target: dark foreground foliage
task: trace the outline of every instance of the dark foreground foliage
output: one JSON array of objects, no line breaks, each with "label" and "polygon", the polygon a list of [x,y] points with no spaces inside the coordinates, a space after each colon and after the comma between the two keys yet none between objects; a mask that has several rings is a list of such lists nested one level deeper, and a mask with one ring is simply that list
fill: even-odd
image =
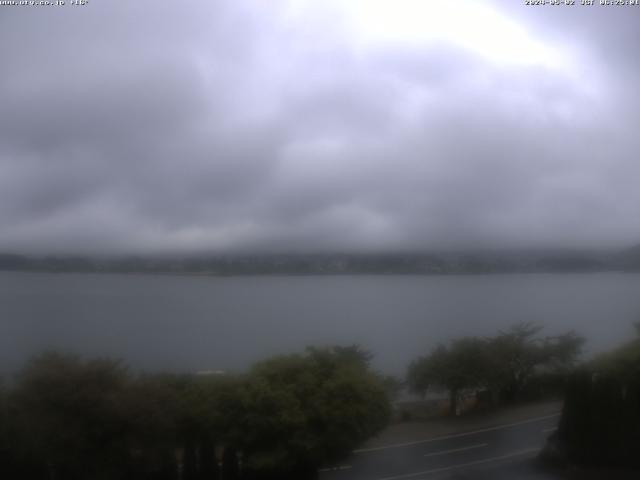
[{"label": "dark foreground foliage", "polygon": [[571,377],[568,387],[562,416],[557,433],[551,440],[548,451],[561,460],[581,465],[604,467],[623,467],[640,469],[640,335],[636,339],[616,350],[592,362]]},{"label": "dark foreground foliage", "polygon": [[246,375],[132,375],[122,363],[106,359],[85,360],[71,355],[48,353],[32,359],[11,387],[0,390],[0,465],[3,477],[25,480],[198,479],[216,479],[315,478],[318,466],[340,459],[386,424],[390,414],[389,401],[383,381],[368,368],[369,355],[356,347],[309,348],[304,354],[279,356],[257,364]]}]

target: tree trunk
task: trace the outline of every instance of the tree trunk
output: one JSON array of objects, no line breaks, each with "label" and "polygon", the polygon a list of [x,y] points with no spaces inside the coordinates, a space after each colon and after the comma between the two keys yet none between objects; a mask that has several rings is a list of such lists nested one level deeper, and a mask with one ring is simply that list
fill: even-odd
[{"label": "tree trunk", "polygon": [[457,416],[458,398],[458,389],[454,388],[450,390],[450,401],[449,414],[452,416]]}]

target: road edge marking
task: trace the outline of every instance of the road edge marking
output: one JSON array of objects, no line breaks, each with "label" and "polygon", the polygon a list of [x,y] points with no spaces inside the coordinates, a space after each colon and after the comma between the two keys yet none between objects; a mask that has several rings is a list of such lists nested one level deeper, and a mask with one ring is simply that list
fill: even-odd
[{"label": "road edge marking", "polygon": [[405,447],[415,445],[449,439],[473,435],[490,431],[493,431],[536,422],[556,417],[561,415],[561,411],[556,413],[517,422],[490,427],[473,431],[454,434],[437,437],[409,442],[388,445],[384,446],[353,450],[352,454],[359,454],[383,450],[388,449]]},{"label": "road edge marking", "polygon": [[533,448],[528,448],[500,456],[450,466],[446,467],[442,467],[424,471],[381,478],[377,480],[398,480],[443,472],[457,469],[467,467],[493,462],[505,460],[519,456],[525,455],[531,453],[540,451],[540,447]]},{"label": "road edge marking", "polygon": [[424,457],[432,457],[436,456],[449,454],[454,453],[475,449],[486,447],[490,444],[487,443],[478,444],[469,446],[446,450],[439,451],[430,453],[424,454]]},{"label": "road edge marking", "polygon": [[337,471],[347,470],[352,468],[352,465],[341,465],[343,466],[330,467],[319,469],[318,468],[318,472],[322,472]]}]

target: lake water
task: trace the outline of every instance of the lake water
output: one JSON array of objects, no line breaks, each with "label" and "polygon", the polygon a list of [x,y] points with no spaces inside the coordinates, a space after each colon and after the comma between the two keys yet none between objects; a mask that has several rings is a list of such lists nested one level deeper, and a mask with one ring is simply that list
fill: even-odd
[{"label": "lake water", "polygon": [[530,320],[543,323],[549,335],[572,329],[587,337],[590,352],[605,350],[632,337],[632,322],[640,319],[640,275],[630,274],[419,276],[369,276],[213,277],[22,273],[0,272],[0,372],[14,372],[30,354],[51,348],[91,355],[107,355],[123,359],[137,369],[191,371],[209,369],[240,370],[268,355],[302,350],[307,345],[358,343],[375,354],[374,365],[387,373],[402,374],[409,361],[442,341],[465,334],[489,335],[518,321]]}]

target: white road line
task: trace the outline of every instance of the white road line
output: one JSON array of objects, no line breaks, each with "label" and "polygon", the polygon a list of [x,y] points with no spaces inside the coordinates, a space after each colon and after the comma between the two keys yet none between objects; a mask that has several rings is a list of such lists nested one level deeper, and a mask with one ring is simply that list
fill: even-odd
[{"label": "white road line", "polygon": [[553,427],[551,428],[546,428],[541,431],[544,433],[549,433],[557,430],[557,427]]},{"label": "white road line", "polygon": [[518,422],[491,427],[468,432],[443,436],[410,442],[394,444],[384,446],[376,447],[355,450],[351,453],[358,454],[372,452],[388,449],[405,447],[415,445],[449,439],[473,435],[481,433],[503,429],[540,421],[556,417],[560,415],[560,412],[553,414],[534,418]]},{"label": "white road line", "polygon": [[428,453],[423,456],[427,457],[430,457],[449,454],[468,450],[480,448],[488,446],[487,442],[482,444],[479,444],[470,446],[447,450],[440,451],[431,453]]},{"label": "white road line", "polygon": [[541,448],[538,447],[534,448],[529,448],[501,456],[460,464],[428,470],[424,471],[381,478],[378,480],[397,480],[410,478],[453,470],[461,468],[479,465],[499,461],[505,460],[519,456],[521,456],[535,452],[538,452]]},{"label": "white road line", "polygon": [[318,472],[325,472],[334,471],[351,469],[353,467],[350,465],[342,465],[344,466],[332,467],[319,469]]}]

